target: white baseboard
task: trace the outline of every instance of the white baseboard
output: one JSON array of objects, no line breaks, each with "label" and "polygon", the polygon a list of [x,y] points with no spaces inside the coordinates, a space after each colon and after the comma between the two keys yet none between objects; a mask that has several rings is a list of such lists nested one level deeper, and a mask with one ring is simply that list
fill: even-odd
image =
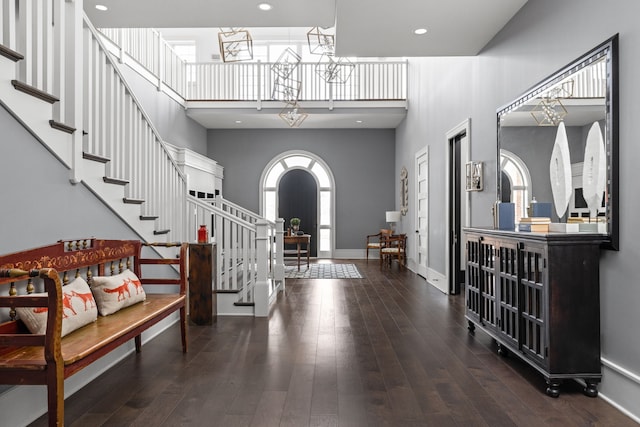
[{"label": "white baseboard", "polygon": [[601,385],[599,387],[599,397],[606,401],[636,422],[640,424],[640,408],[637,403],[640,398],[640,375],[636,374],[621,366],[605,358],[602,358],[603,378]]},{"label": "white baseboard", "polygon": [[[363,249],[336,249],[333,253],[333,259],[366,259],[366,251]],[[379,257],[377,251],[373,252],[370,252],[369,257],[370,261],[372,259],[378,260]]]},{"label": "white baseboard", "polygon": [[445,293],[448,293],[446,289],[448,289],[447,277],[443,274],[431,268],[427,268],[427,283],[428,283]]}]

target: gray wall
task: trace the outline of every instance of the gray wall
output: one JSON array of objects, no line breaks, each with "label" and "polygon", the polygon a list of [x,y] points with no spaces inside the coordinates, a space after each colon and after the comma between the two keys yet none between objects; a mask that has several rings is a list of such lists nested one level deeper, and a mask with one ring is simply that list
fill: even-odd
[{"label": "gray wall", "polygon": [[163,92],[158,91],[156,86],[152,85],[149,81],[127,66],[121,66],[120,68],[127,83],[160,134],[165,142],[181,147],[190,149],[202,155],[206,155],[206,129],[190,118],[186,116],[184,107]]},{"label": "gray wall", "polygon": [[9,253],[41,245],[53,243],[61,239],[70,239],[90,237],[121,239],[140,239],[137,235],[117,217],[82,184],[71,185],[69,181],[69,171],[47,151],[45,147],[40,143],[11,116],[4,108],[0,107],[0,127],[2,131],[0,146],[0,157],[4,160],[0,173],[2,208],[0,212],[0,253]]},{"label": "gray wall", "polygon": [[[445,133],[466,118],[471,118],[471,159],[485,162],[485,191],[471,194],[472,224],[478,226],[491,224],[490,206],[496,197],[496,110],[507,103],[544,78],[615,34],[620,33],[620,252],[604,251],[600,262],[601,304],[601,331],[602,353],[605,363],[601,393],[640,417],[640,384],[629,377],[640,378],[640,318],[640,284],[638,280],[637,261],[640,255],[640,229],[634,223],[640,210],[640,199],[634,186],[640,154],[637,138],[637,117],[640,112],[636,97],[640,90],[640,58],[637,48],[640,44],[640,28],[637,16],[638,3],[634,0],[616,0],[604,2],[597,0],[537,0],[529,2],[476,58],[431,58],[410,60],[411,86],[409,115],[397,131],[397,169],[402,164],[408,164],[418,150],[426,145],[430,147],[430,195],[429,266],[440,272],[445,273],[443,228],[445,195],[443,186],[446,151]],[[618,373],[608,366],[617,366],[632,372],[631,376]]]},{"label": "gray wall", "polygon": [[336,249],[364,249],[364,237],[386,227],[384,211],[394,209],[396,185],[400,181],[393,167],[395,130],[274,129],[270,130],[208,130],[208,155],[225,168],[225,178],[223,184],[223,197],[259,213],[259,187],[261,174],[268,163],[283,152],[296,149],[311,152],[323,159],[332,171],[336,185]]}]

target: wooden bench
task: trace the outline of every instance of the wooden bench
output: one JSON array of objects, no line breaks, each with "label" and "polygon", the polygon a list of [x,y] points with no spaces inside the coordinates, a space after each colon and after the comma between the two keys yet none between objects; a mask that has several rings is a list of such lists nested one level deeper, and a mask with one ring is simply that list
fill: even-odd
[{"label": "wooden bench", "polygon": [[[47,385],[49,426],[64,425],[64,380],[129,340],[134,339],[136,352],[141,352],[141,333],[179,309],[183,353],[187,351],[186,324],[186,264],[187,244],[145,244],[135,240],[114,240],[85,239],[70,241],[61,241],[52,245],[0,256],[0,309],[2,320],[0,327],[0,383],[19,385]],[[61,338],[63,315],[63,286],[75,277],[84,277],[90,286],[92,277],[115,275],[129,268],[140,280],[145,289],[146,300],[107,316],[98,316],[97,320]],[[45,335],[33,335],[16,316],[16,307],[46,307],[47,324]],[[177,258],[163,259],[141,258],[141,250],[143,245],[173,247],[179,252]],[[143,275],[143,265],[145,271],[174,278],[148,278]],[[27,296],[35,291],[47,291],[46,296]],[[169,270],[178,269],[180,273],[175,273]]]}]

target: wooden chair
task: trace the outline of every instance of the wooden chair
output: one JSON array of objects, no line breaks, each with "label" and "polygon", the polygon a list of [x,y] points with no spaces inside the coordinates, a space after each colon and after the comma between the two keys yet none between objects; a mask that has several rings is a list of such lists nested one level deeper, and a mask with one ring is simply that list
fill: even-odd
[{"label": "wooden chair", "polygon": [[366,238],[366,258],[368,263],[368,255],[370,249],[380,250],[383,238],[383,236],[389,236],[392,234],[392,230],[388,229],[381,229],[377,234],[367,235]]},{"label": "wooden chair", "polygon": [[407,237],[406,234],[399,234],[397,235],[389,235],[383,236],[381,240],[380,257],[380,263],[381,267],[384,265],[391,266],[393,259],[397,260],[399,267],[404,268],[406,261],[406,241]]}]

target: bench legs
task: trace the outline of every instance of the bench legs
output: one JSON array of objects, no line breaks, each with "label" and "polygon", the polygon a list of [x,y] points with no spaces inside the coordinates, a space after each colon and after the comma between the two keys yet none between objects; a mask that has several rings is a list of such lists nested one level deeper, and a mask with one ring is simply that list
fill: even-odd
[{"label": "bench legs", "polygon": [[50,427],[64,426],[64,375],[62,363],[55,364],[50,363],[47,370],[47,382],[48,416],[48,422]]},{"label": "bench legs", "polygon": [[141,341],[141,335],[137,335],[134,339],[135,345],[136,353],[140,353],[141,351],[142,344]]},{"label": "bench legs", "polygon": [[186,325],[186,307],[183,306],[180,310],[180,325],[181,331],[182,347],[183,353],[187,353],[187,346]]}]

